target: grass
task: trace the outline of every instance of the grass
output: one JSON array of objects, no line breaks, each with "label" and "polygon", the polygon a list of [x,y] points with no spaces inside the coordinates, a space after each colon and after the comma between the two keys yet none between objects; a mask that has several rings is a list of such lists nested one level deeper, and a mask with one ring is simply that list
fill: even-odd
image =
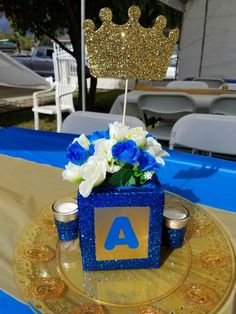
[{"label": "grass", "polygon": [[[32,108],[26,108],[22,107],[20,110],[18,106],[18,109],[13,111],[5,112],[0,114],[0,127],[9,127],[14,126],[18,127],[34,129],[34,119],[33,115]],[[110,112],[109,111],[113,103],[118,96],[125,92],[122,90],[110,90],[112,91],[102,92],[98,91],[96,97],[96,101],[94,107],[91,109],[94,111],[107,113],[105,112]],[[55,115],[45,115],[41,114],[40,117],[40,129],[48,131],[56,131],[56,119]],[[63,114],[63,120],[67,115],[67,113]],[[75,106],[78,99],[74,99]]]}]

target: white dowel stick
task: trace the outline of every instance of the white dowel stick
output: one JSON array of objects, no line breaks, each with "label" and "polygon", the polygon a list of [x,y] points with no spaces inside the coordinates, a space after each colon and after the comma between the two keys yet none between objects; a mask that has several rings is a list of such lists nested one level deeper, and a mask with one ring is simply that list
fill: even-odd
[{"label": "white dowel stick", "polygon": [[125,82],[125,93],[124,98],[123,113],[122,124],[125,125],[126,107],[127,109],[127,101],[128,85],[128,79],[126,79]]}]

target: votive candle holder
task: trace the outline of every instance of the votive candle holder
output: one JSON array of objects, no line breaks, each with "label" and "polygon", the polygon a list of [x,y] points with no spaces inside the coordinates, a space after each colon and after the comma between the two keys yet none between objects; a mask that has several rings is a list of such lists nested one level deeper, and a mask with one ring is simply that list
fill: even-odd
[{"label": "votive candle holder", "polygon": [[70,241],[75,239],[78,238],[78,209],[77,200],[73,198],[62,198],[58,200],[52,205],[52,206],[55,222],[57,229],[59,239],[63,241]]},{"label": "votive candle holder", "polygon": [[175,249],[178,248],[182,247],[184,240],[185,233],[187,225],[189,218],[189,212],[186,208],[182,207],[180,208],[165,208],[163,212],[163,220],[164,224],[163,229],[162,242],[164,246]]}]

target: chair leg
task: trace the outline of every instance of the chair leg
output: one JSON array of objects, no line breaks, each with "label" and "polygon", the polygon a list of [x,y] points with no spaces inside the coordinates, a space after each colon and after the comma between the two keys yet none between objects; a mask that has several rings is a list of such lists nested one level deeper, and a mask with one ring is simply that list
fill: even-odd
[{"label": "chair leg", "polygon": [[57,114],[57,132],[61,132],[62,122],[62,114],[63,113],[59,112]]},{"label": "chair leg", "polygon": [[38,112],[34,112],[34,126],[35,130],[39,130],[39,113]]}]

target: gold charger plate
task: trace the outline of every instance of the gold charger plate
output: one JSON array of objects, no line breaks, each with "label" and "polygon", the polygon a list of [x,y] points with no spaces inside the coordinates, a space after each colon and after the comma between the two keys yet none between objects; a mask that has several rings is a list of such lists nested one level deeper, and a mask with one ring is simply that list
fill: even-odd
[{"label": "gold charger plate", "polygon": [[185,239],[185,243],[182,248],[174,250],[162,248],[161,263],[161,268],[157,269],[118,270],[112,271],[82,271],[79,241],[62,242],[58,241],[56,230],[50,208],[46,208],[33,220],[26,225],[20,237],[15,251],[14,262],[14,274],[18,288],[25,300],[36,313],[52,314],[89,314],[93,313],[122,314],[132,313],[139,314],[150,314],[167,313],[171,314],[184,313],[202,314],[207,313],[217,313],[229,297],[235,278],[235,259],[233,250],[226,234],[219,224],[200,207],[176,195],[166,192],[166,207],[187,207],[190,212],[190,218]]}]

